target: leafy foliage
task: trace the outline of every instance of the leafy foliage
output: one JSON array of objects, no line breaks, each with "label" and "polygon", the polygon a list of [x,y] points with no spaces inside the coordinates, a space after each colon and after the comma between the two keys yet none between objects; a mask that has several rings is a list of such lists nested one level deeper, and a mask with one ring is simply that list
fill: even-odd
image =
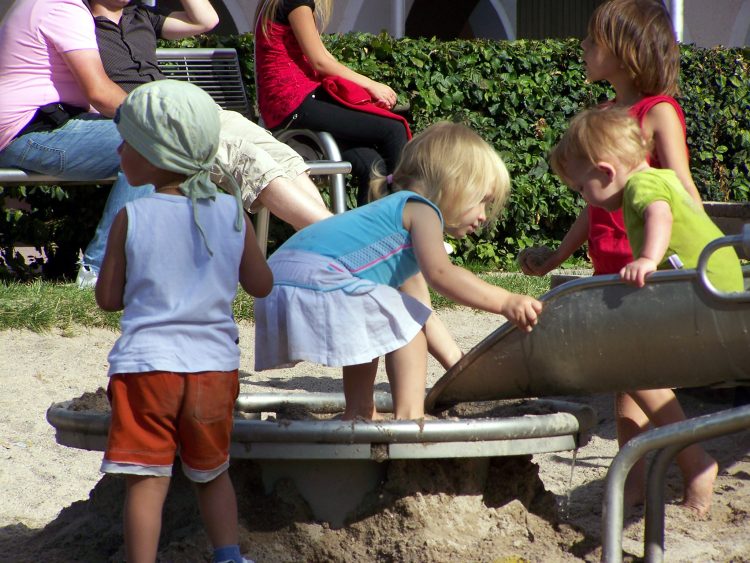
[{"label": "leafy foliage", "polygon": [[[84,249],[93,236],[95,228],[102,213],[109,188],[104,186],[85,185],[67,189],[59,186],[0,187],[0,279],[29,279],[41,273],[48,279],[69,279],[75,275],[79,249]],[[21,256],[13,250],[20,240],[44,254],[44,258],[27,265]]]},{"label": "leafy foliage", "polygon": [[[325,36],[326,45],[333,55],[353,69],[392,86],[400,94],[399,103],[410,105],[413,129],[417,133],[433,122],[444,119],[465,122],[496,147],[504,159],[513,179],[513,193],[500,221],[461,241],[452,241],[458,261],[481,261],[506,268],[520,249],[536,244],[557,244],[579,212],[582,202],[551,173],[546,158],[575,112],[614,96],[606,84],[587,84],[578,40],[513,41],[463,40],[443,42],[411,38],[395,39],[387,35],[350,34]],[[692,172],[704,200],[743,201],[750,199],[750,113],[748,107],[750,76],[750,51],[739,49],[704,49],[682,46],[682,95],[679,99],[686,113]],[[231,37],[200,37],[167,44],[182,47],[223,46],[238,49],[249,96],[255,99],[253,38],[251,34]],[[25,220],[23,212],[0,217],[0,233],[16,233],[0,238],[0,252],[8,256],[9,244],[18,239],[17,223]],[[65,191],[79,210],[89,205],[77,189]],[[39,224],[32,231],[40,245],[53,242]],[[75,219],[79,229],[92,235],[95,224]],[[0,188],[0,201],[10,193]]]}]

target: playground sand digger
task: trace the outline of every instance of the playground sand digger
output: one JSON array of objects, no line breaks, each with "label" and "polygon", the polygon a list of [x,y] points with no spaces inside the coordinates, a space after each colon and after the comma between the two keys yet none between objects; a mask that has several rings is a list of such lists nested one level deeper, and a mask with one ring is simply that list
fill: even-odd
[{"label": "playground sand digger", "polygon": [[[591,392],[616,390],[622,381],[602,385],[587,368],[571,369],[570,354],[582,352],[573,347],[557,349],[550,363],[562,380],[566,370],[577,373],[578,382],[591,378],[593,389],[555,388],[549,381],[533,389],[535,396],[556,395],[555,400],[515,401],[529,394],[528,381],[512,392],[492,385],[499,372],[472,369],[478,358],[502,351],[496,366],[515,361],[513,334],[503,326],[477,345],[459,365],[434,384],[426,401],[437,417],[420,422],[346,423],[329,418],[337,406],[335,396],[306,394],[305,399],[280,393],[242,397],[233,449],[233,476],[240,501],[243,548],[258,561],[400,561],[495,560],[563,561],[598,560],[601,556],[603,477],[612,458],[610,398]],[[745,532],[748,521],[747,435],[742,433],[706,445],[722,466],[712,517],[697,523],[676,506],[667,506],[666,560],[743,560],[750,547]],[[4,554],[12,535],[17,547],[50,560],[117,560],[122,557],[119,532],[122,482],[105,476],[92,491],[90,499],[67,508],[43,530],[0,531],[0,552]],[[699,311],[710,311],[724,349],[742,345],[745,352],[730,355],[731,371],[723,371],[722,381],[741,381],[749,368],[747,304],[717,305],[706,296],[696,297],[695,277],[688,271],[656,275],[644,296],[648,311],[656,304],[688,310],[693,328],[706,326]],[[519,349],[533,367],[526,345],[550,353],[544,342],[587,324],[560,320],[565,309],[578,309],[594,319],[588,307],[556,306],[585,292],[627,317],[628,307],[643,307],[632,298],[634,291],[612,280],[596,279],[562,286],[545,295],[550,319],[544,330],[541,325]],[[204,561],[208,550],[189,488],[178,472],[166,511],[162,560],[167,561]],[[59,442],[94,450],[101,448],[101,424],[92,421],[106,416],[103,395],[91,394],[72,403],[55,404],[48,412]],[[627,522],[624,545],[627,553],[642,553],[642,523],[638,514]],[[727,408],[725,397],[710,404],[684,395],[688,415]],[[596,434],[574,457],[571,452],[589,430]],[[691,386],[717,382],[712,373],[690,380]],[[693,343],[671,353],[712,352]],[[707,364],[685,360],[686,377]],[[609,448],[591,456],[588,447],[600,447],[608,434]],[[485,385],[475,385],[472,374],[485,372]],[[664,298],[676,292],[689,296],[688,301]],[[679,490],[667,490],[668,500],[679,500]],[[373,471],[355,468],[359,462],[376,467]],[[595,405],[600,417],[595,420],[587,403]],[[660,380],[644,384],[673,385],[678,383]],[[736,322],[744,323],[744,330],[730,330]],[[616,373],[616,363],[610,362],[607,373]],[[680,327],[687,319],[673,319]],[[504,394],[512,400],[497,402]],[[614,341],[623,348],[622,337]]]}]

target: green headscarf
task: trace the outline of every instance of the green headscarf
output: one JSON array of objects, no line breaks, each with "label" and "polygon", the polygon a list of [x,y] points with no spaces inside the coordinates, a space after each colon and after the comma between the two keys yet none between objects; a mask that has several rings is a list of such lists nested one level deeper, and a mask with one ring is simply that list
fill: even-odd
[{"label": "green headscarf", "polygon": [[[194,221],[202,236],[209,253],[213,255],[198,217],[197,199],[216,199],[217,188],[210,178],[211,168],[216,164],[215,159],[219,144],[220,123],[218,107],[209,94],[197,86],[184,81],[160,80],[139,86],[128,95],[118,110],[115,121],[122,138],[153,165],[159,168],[188,176],[178,187],[192,201]],[[232,181],[238,208],[235,229],[241,231],[243,221],[241,191],[232,175],[222,171]]]}]

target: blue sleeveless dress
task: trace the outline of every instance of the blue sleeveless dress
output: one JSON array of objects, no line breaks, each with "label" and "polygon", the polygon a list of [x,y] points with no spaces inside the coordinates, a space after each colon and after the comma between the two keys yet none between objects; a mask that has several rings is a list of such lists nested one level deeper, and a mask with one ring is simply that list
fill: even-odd
[{"label": "blue sleeveless dress", "polygon": [[274,275],[274,288],[269,296],[255,301],[256,336],[255,343],[255,369],[260,370],[291,366],[303,360],[330,366],[341,366],[361,364],[403,347],[417,335],[431,314],[431,310],[419,301],[397,290],[405,280],[419,272],[410,234],[403,226],[403,208],[408,201],[417,201],[432,207],[443,222],[440,211],[428,200],[413,192],[401,191],[379,200],[309,226],[295,234],[270,257],[269,263]]}]

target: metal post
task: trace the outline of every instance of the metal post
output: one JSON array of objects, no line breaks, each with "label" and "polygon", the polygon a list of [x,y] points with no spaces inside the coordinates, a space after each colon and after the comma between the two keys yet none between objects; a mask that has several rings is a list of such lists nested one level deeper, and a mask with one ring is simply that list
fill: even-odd
[{"label": "metal post", "polygon": [[[346,211],[346,201],[345,178],[344,174],[333,174],[331,177],[331,204],[335,215]],[[319,131],[317,135],[319,145],[322,149],[326,158],[332,161],[339,162],[343,160],[338,146],[335,140],[331,134],[327,132]]]},{"label": "metal post", "polygon": [[671,4],[670,12],[671,12],[673,26],[675,31],[676,38],[678,42],[682,42],[684,38],[684,0],[671,0],[670,4]]},{"label": "metal post", "polygon": [[[664,455],[659,457],[659,467],[653,476],[658,480],[666,465],[667,458],[674,455],[682,448],[694,443],[750,428],[750,404],[742,407],[735,408],[697,417],[680,422],[663,426],[646,432],[630,440],[615,457],[607,474],[605,486],[605,497],[603,505],[602,560],[608,563],[621,563],[622,557],[623,497],[625,479],[635,462],[651,450],[665,449]],[[663,502],[663,494],[658,494],[656,499],[647,498],[647,502]],[[649,484],[647,494],[652,495],[654,486]],[[651,523],[646,521],[646,530],[659,523]],[[656,536],[652,528],[650,536]]]},{"label": "metal post", "polygon": [[311,168],[311,173],[319,175],[330,174],[331,183],[330,188],[332,210],[336,214],[346,212],[345,174],[351,172],[351,163],[342,160],[341,153],[336,142],[331,134],[327,132],[302,129],[287,129],[277,134],[277,139],[282,142],[287,142],[296,137],[302,137],[312,140],[328,162],[319,162],[315,165],[312,161],[308,162]]},{"label": "metal post", "polygon": [[675,455],[684,447],[681,443],[660,450],[653,460],[649,468],[647,484],[644,541],[644,558],[649,563],[662,563],[664,559],[664,539],[665,499],[664,484],[667,470]]},{"label": "metal post", "polygon": [[405,33],[405,0],[392,0],[392,7],[391,12],[392,16],[391,29],[391,35],[396,38],[402,38]]},{"label": "metal post", "polygon": [[260,209],[256,215],[255,233],[257,242],[264,258],[267,257],[267,247],[270,219],[270,211],[265,206]]}]

